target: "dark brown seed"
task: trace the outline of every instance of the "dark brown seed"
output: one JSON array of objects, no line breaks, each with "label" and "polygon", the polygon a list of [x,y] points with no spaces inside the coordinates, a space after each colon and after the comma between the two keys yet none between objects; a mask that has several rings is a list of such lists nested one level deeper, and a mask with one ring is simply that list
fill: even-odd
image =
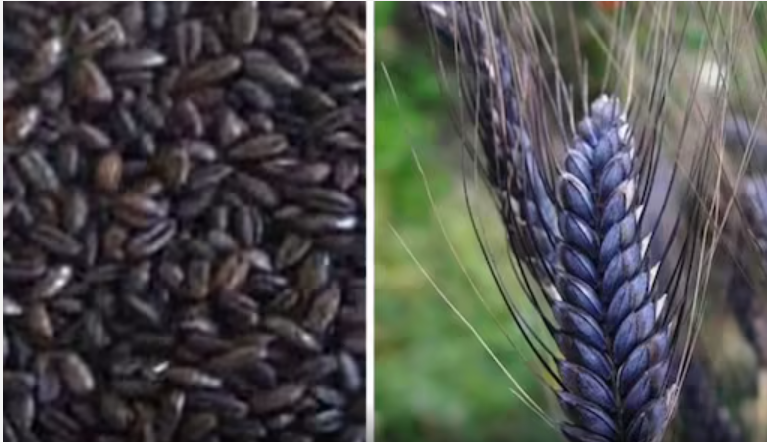
[{"label": "dark brown seed", "polygon": [[347,96],[352,96],[365,93],[365,80],[358,80],[356,81],[352,81],[341,83],[334,85],[330,88],[330,92],[335,96],[338,96],[342,97]]},{"label": "dark brown seed", "polygon": [[124,431],[129,428],[134,419],[134,412],[123,398],[115,394],[107,392],[100,396],[100,410],[101,416],[105,423],[112,429],[119,431]]},{"label": "dark brown seed", "polygon": [[186,338],[186,345],[197,353],[204,355],[211,355],[220,352],[226,351],[231,348],[231,342],[227,339],[208,334],[191,332]]},{"label": "dark brown seed", "polygon": [[120,22],[111,17],[107,17],[104,21],[100,23],[91,31],[85,35],[83,39],[76,48],[77,52],[85,56],[95,55],[103,49],[111,47],[119,47],[125,44],[126,40],[125,32]]},{"label": "dark brown seed", "polygon": [[19,78],[26,83],[33,84],[43,81],[54,75],[65,59],[66,51],[66,46],[64,40],[59,37],[53,37],[42,44],[35,52],[34,60],[27,71]]},{"label": "dark brown seed", "polygon": [[360,390],[363,386],[362,375],[359,367],[353,356],[343,351],[338,357],[339,361],[339,365],[343,387],[347,390],[352,392]]},{"label": "dark brown seed", "polygon": [[202,49],[204,54],[211,58],[219,57],[224,54],[226,50],[222,41],[218,34],[210,27],[204,27],[202,34]]},{"label": "dark brown seed", "polygon": [[62,219],[61,223],[66,231],[72,233],[78,233],[85,227],[88,221],[89,214],[88,197],[83,192],[78,189],[74,189],[73,191],[65,193],[62,197]]},{"label": "dark brown seed", "polygon": [[328,409],[305,418],[303,422],[304,427],[311,433],[331,433],[340,430],[344,424],[343,418],[344,414],[341,410],[335,409]]},{"label": "dark brown seed", "polygon": [[145,324],[151,326],[158,326],[162,321],[162,316],[159,310],[153,305],[139,296],[134,294],[126,296],[124,300],[125,306],[131,314],[135,315],[135,318]]},{"label": "dark brown seed", "polygon": [[296,7],[279,7],[281,8],[269,9],[269,16],[272,24],[276,26],[289,26],[301,23],[306,17],[306,12],[304,9]]},{"label": "dark brown seed", "polygon": [[73,76],[74,89],[77,95],[85,100],[100,103],[107,103],[113,101],[114,95],[111,85],[98,66],[91,60],[86,59],[75,65]]},{"label": "dark brown seed", "polygon": [[357,57],[342,57],[338,58],[334,57],[328,57],[324,63],[324,67],[329,74],[341,78],[358,78],[365,75],[365,66],[364,59]]},{"label": "dark brown seed", "polygon": [[288,319],[275,316],[266,318],[264,325],[276,335],[300,349],[312,352],[317,352],[321,350],[321,345],[311,334],[290,320]]},{"label": "dark brown seed", "polygon": [[96,184],[102,191],[112,192],[119,190],[122,177],[123,163],[121,154],[115,150],[102,156],[98,162],[96,172]]},{"label": "dark brown seed", "polygon": [[309,72],[311,68],[311,63],[309,57],[304,48],[298,40],[288,35],[282,35],[277,39],[275,52],[280,55],[280,58],[291,72],[300,77],[306,76]]},{"label": "dark brown seed", "polygon": [[332,168],[329,164],[322,162],[299,163],[292,159],[281,158],[260,163],[260,170],[266,173],[288,180],[293,184],[318,184],[326,180],[332,172]]},{"label": "dark brown seed", "polygon": [[39,108],[34,106],[30,106],[17,111],[9,110],[4,117],[3,136],[4,141],[8,143],[19,143],[25,140],[34,130],[37,126],[41,117],[41,113]]},{"label": "dark brown seed", "polygon": [[267,357],[268,355],[268,350],[266,345],[253,345],[240,347],[216,357],[210,360],[206,365],[211,372],[218,373],[228,373],[246,370],[252,365]]},{"label": "dark brown seed", "polygon": [[319,401],[331,407],[341,408],[345,406],[347,401],[345,395],[340,391],[324,385],[318,385],[311,388],[311,394]]},{"label": "dark brown seed", "polygon": [[252,44],[258,31],[259,21],[259,15],[258,2],[238,2],[231,10],[229,17],[229,24],[231,32],[232,43],[236,46],[247,46]]},{"label": "dark brown seed", "polygon": [[311,247],[311,241],[304,237],[292,234],[287,236],[279,248],[275,260],[275,265],[277,269],[283,269],[292,266],[302,260]]},{"label": "dark brown seed", "polygon": [[230,325],[235,328],[243,330],[252,329],[260,324],[260,317],[258,304],[254,301],[246,296],[234,292],[222,294],[218,297],[219,308],[227,314]]},{"label": "dark brown seed", "polygon": [[327,144],[329,148],[356,151],[362,151],[365,145],[364,140],[362,140],[356,135],[347,131],[337,131],[323,138],[323,142]]},{"label": "dark brown seed", "polygon": [[60,181],[56,172],[51,164],[39,150],[35,149],[30,149],[18,158],[17,162],[19,172],[31,187],[41,192],[56,192],[60,187]]},{"label": "dark brown seed", "polygon": [[192,162],[188,152],[185,150],[174,150],[162,156],[157,167],[159,172],[163,178],[166,185],[172,189],[177,189],[181,188],[188,182],[192,167]]},{"label": "dark brown seed", "polygon": [[67,265],[59,265],[48,270],[43,278],[36,283],[30,290],[30,297],[35,300],[47,299],[52,297],[59,293],[69,282],[71,280],[73,273],[72,267]]},{"label": "dark brown seed", "polygon": [[137,258],[150,256],[161,250],[176,235],[176,222],[172,220],[160,221],[153,227],[139,234],[127,241],[125,249],[128,255]]},{"label": "dark brown seed", "polygon": [[154,417],[154,411],[142,402],[136,405],[136,410],[137,417],[132,430],[137,434],[139,440],[154,442],[156,439],[156,435],[155,426],[153,425]]},{"label": "dark brown seed", "polygon": [[363,55],[365,54],[366,41],[364,29],[360,28],[358,24],[353,20],[346,16],[338,14],[332,14],[329,25],[332,32],[350,49],[358,54]]},{"label": "dark brown seed", "polygon": [[366,434],[364,426],[353,426],[345,429],[342,433],[340,441],[343,442],[364,442],[366,439]]},{"label": "dark brown seed", "polygon": [[14,205],[14,201],[3,201],[3,217],[4,219],[8,217],[13,210]]},{"label": "dark brown seed", "polygon": [[299,93],[298,98],[302,106],[311,114],[319,114],[330,111],[336,107],[337,107],[337,102],[331,95],[316,87],[312,86],[305,86]]},{"label": "dark brown seed", "polygon": [[13,424],[17,429],[26,431],[30,430],[34,421],[36,413],[36,405],[33,396],[30,393],[18,395],[10,395],[11,397],[4,396],[5,408],[4,416],[7,416],[9,422]]},{"label": "dark brown seed", "polygon": [[100,315],[95,312],[86,312],[84,319],[84,325],[83,325],[86,343],[96,349],[102,349],[110,344],[111,340],[106,329],[106,327]]},{"label": "dark brown seed", "polygon": [[83,249],[83,245],[74,237],[62,231],[55,227],[48,225],[39,225],[32,230],[29,234],[30,239],[51,253],[67,257],[73,257],[78,255]]},{"label": "dark brown seed", "polygon": [[247,250],[244,254],[244,259],[254,268],[260,271],[265,272],[273,272],[273,267],[270,255],[264,251],[256,248]]},{"label": "dark brown seed", "polygon": [[298,227],[308,233],[317,233],[340,232],[350,231],[358,228],[358,218],[353,215],[336,215],[305,212],[297,207],[286,206],[280,213],[279,217],[292,222]]},{"label": "dark brown seed", "polygon": [[185,278],[184,272],[180,265],[167,261],[165,262],[161,262],[158,269],[158,276],[162,282],[172,289],[177,290],[182,286]]},{"label": "dark brown seed", "polygon": [[297,402],[304,396],[306,389],[305,385],[293,384],[286,384],[271,390],[254,393],[249,401],[250,409],[253,413],[260,414],[271,413],[289,407]]},{"label": "dark brown seed", "polygon": [[168,216],[169,208],[166,203],[157,201],[146,195],[135,193],[126,193],[117,198],[114,214],[119,219],[131,227],[144,228],[150,227]]},{"label": "dark brown seed", "polygon": [[293,413],[288,412],[284,413],[281,413],[270,417],[265,421],[265,425],[270,431],[274,432],[281,433],[293,424],[296,420],[296,415]]},{"label": "dark brown seed", "polygon": [[87,123],[80,123],[72,130],[72,136],[77,142],[90,149],[102,151],[109,149],[112,145],[110,137],[105,131],[100,128]]},{"label": "dark brown seed", "polygon": [[243,102],[256,110],[263,111],[268,111],[274,108],[276,105],[274,96],[263,86],[256,82],[245,79],[243,79],[234,84],[233,90]]},{"label": "dark brown seed", "polygon": [[216,188],[208,188],[200,191],[200,193],[187,196],[179,200],[175,205],[175,215],[181,219],[193,219],[199,216],[212,206],[211,205],[216,194]]},{"label": "dark brown seed", "polygon": [[184,387],[213,388],[220,388],[222,385],[222,381],[197,369],[190,367],[170,367],[163,374],[164,378],[176,385]]},{"label": "dark brown seed", "polygon": [[257,50],[251,50],[244,53],[244,65],[246,74],[251,78],[257,81],[262,82],[278,91],[285,91],[289,92],[301,88],[301,83],[300,79],[280,65],[276,60],[265,52]]},{"label": "dark brown seed", "polygon": [[145,4],[146,10],[147,23],[150,29],[157,31],[161,30],[165,26],[168,19],[168,5],[162,2],[149,2]]},{"label": "dark brown seed", "polygon": [[354,110],[348,107],[341,107],[318,118],[313,122],[311,131],[318,136],[325,136],[347,127],[354,125]]},{"label": "dark brown seed", "polygon": [[192,160],[204,163],[210,163],[215,162],[218,158],[218,153],[217,148],[203,141],[195,140],[197,141],[187,141],[183,143],[183,148]]},{"label": "dark brown seed", "polygon": [[24,311],[23,307],[16,301],[12,298],[8,296],[4,295],[3,298],[3,316],[17,316],[21,315]]},{"label": "dark brown seed", "polygon": [[155,131],[159,131],[165,127],[165,115],[162,109],[159,105],[144,97],[135,102],[135,114],[138,120],[146,126],[150,130]]},{"label": "dark brown seed", "polygon": [[333,285],[317,294],[313,302],[310,310],[303,324],[307,329],[319,334],[324,333],[335,319],[338,313],[341,303],[341,296],[340,289]]},{"label": "dark brown seed", "polygon": [[204,299],[208,294],[210,290],[210,285],[211,263],[206,260],[198,259],[190,262],[187,272],[188,286],[186,293],[188,297],[198,300]]},{"label": "dark brown seed", "polygon": [[288,188],[284,188],[284,192],[287,197],[297,201],[305,208],[310,211],[317,211],[336,214],[346,214],[355,212],[357,205],[355,200],[347,194],[336,191],[317,188]]},{"label": "dark brown seed", "polygon": [[235,441],[250,441],[263,440],[267,435],[267,431],[263,424],[257,420],[242,420],[227,423],[227,425],[220,428],[221,435],[225,437],[230,438]]},{"label": "dark brown seed", "polygon": [[222,113],[219,119],[219,124],[218,137],[219,141],[222,146],[229,146],[247,134],[248,130],[247,123],[238,116],[236,112],[230,109],[226,109]]},{"label": "dark brown seed", "polygon": [[36,383],[35,377],[31,374],[27,373],[11,371],[3,371],[3,385],[4,393],[12,396],[32,393]]},{"label": "dark brown seed", "polygon": [[309,435],[292,432],[285,432],[281,434],[283,435],[280,442],[312,442],[315,440],[313,436]]},{"label": "dark brown seed", "polygon": [[36,385],[35,396],[40,403],[45,404],[52,402],[58,398],[61,390],[61,384],[59,376],[54,366],[53,360],[46,352],[35,358],[33,365],[34,374],[36,379]]},{"label": "dark brown seed", "polygon": [[104,61],[104,66],[110,69],[117,70],[126,70],[149,69],[161,67],[166,64],[166,57],[162,54],[152,49],[134,49],[114,52]]},{"label": "dark brown seed", "polygon": [[20,88],[19,82],[15,79],[10,77],[3,77],[3,102],[13,99]]},{"label": "dark brown seed", "polygon": [[178,431],[179,436],[179,440],[191,442],[195,442],[203,440],[208,435],[218,426],[218,420],[215,414],[209,413],[194,413],[186,417],[182,423]]},{"label": "dark brown seed", "polygon": [[213,249],[217,252],[228,253],[232,253],[238,250],[239,246],[235,238],[225,231],[216,229],[218,230],[212,230],[207,234],[206,238],[211,249]]},{"label": "dark brown seed", "polygon": [[125,292],[134,293],[140,293],[149,290],[149,286],[152,278],[152,263],[149,261],[144,261],[130,268],[123,276],[121,287]]},{"label": "dark brown seed", "polygon": [[211,413],[223,418],[238,420],[245,418],[248,412],[248,404],[240,400],[232,394],[218,391],[193,391],[188,394],[187,405],[190,410],[192,410]]},{"label": "dark brown seed", "polygon": [[174,30],[174,44],[173,49],[176,58],[182,66],[186,66],[196,61],[200,55],[202,50],[202,35],[203,27],[201,22],[197,20],[190,20],[178,24]]},{"label": "dark brown seed", "polygon": [[339,159],[334,168],[333,175],[335,185],[343,191],[348,191],[357,181],[360,175],[359,162],[348,156],[344,156]]},{"label": "dark brown seed", "polygon": [[338,358],[331,355],[323,355],[306,361],[297,367],[295,374],[297,378],[309,383],[318,382],[335,373],[338,369],[339,363]]},{"label": "dark brown seed", "polygon": [[78,437],[82,430],[81,425],[63,410],[52,408],[47,408],[40,411],[36,423],[41,427],[49,431],[54,434],[64,442],[74,441],[79,440]]},{"label": "dark brown seed", "polygon": [[263,222],[259,212],[250,208],[242,206],[238,206],[233,212],[232,221],[232,231],[236,239],[245,247],[250,247],[260,240],[263,230]]},{"label": "dark brown seed", "polygon": [[326,253],[316,252],[311,254],[305,259],[298,272],[298,288],[310,293],[325,287],[330,279],[330,256]]},{"label": "dark brown seed", "polygon": [[365,339],[364,330],[357,331],[348,331],[342,342],[345,349],[354,354],[359,355],[364,355],[366,346]]},{"label": "dark brown seed", "polygon": [[267,182],[248,174],[240,173],[235,175],[235,182],[244,195],[260,207],[268,208],[272,208],[278,205],[279,202],[277,193],[274,190]]},{"label": "dark brown seed", "polygon": [[244,283],[247,278],[250,267],[250,262],[243,256],[239,254],[232,254],[225,260],[222,263],[216,271],[211,282],[211,289],[215,291],[237,291]]},{"label": "dark brown seed", "polygon": [[112,225],[105,230],[101,243],[102,251],[106,257],[108,257],[117,261],[124,259],[124,246],[128,238],[128,233],[126,229],[116,225]]},{"label": "dark brown seed", "polygon": [[206,85],[206,84],[219,82],[227,79],[237,74],[242,66],[242,60],[237,56],[229,55],[220,58],[206,61],[194,68],[184,75],[181,81],[181,87],[186,88],[194,88]]},{"label": "dark brown seed", "polygon": [[191,191],[196,191],[208,187],[217,185],[235,171],[229,166],[221,164],[216,164],[214,165],[206,166],[193,170],[189,178],[189,185],[186,187]]},{"label": "dark brown seed", "polygon": [[287,138],[280,134],[267,134],[251,138],[235,146],[227,154],[234,160],[242,161],[243,160],[257,160],[272,156],[278,155],[287,150],[289,146]]},{"label": "dark brown seed", "polygon": [[205,129],[202,115],[193,101],[186,99],[178,102],[173,109],[168,124],[172,125],[173,131],[181,136],[187,136],[193,138],[202,137]]},{"label": "dark brown seed", "polygon": [[79,356],[72,352],[67,352],[60,357],[58,361],[59,371],[66,387],[75,395],[81,395],[89,393],[94,389],[96,384],[93,374],[84,360]]},{"label": "dark brown seed", "polygon": [[157,417],[157,438],[158,442],[171,442],[174,438],[183,415],[186,403],[186,393],[179,391],[173,391],[162,398]]}]

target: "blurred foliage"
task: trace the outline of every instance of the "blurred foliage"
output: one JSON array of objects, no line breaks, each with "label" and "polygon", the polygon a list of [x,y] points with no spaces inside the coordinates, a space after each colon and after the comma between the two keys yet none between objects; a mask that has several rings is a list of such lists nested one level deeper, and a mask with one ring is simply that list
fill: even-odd
[{"label": "blurred foliage", "polygon": [[[411,169],[412,164],[411,147],[427,145],[433,138],[439,125],[431,116],[438,113],[439,107],[443,102],[438,83],[431,74],[432,66],[428,54],[401,50],[404,44],[388,24],[394,19],[398,7],[397,2],[377,2],[376,7],[376,40],[375,44],[377,72],[375,86],[376,118],[375,145],[379,148],[375,150],[376,181],[386,183],[397,183],[397,186],[380,186],[379,190],[385,193],[379,197],[384,200],[398,202],[395,216],[399,219],[406,219],[410,221],[423,220],[428,213],[425,209],[428,205],[423,192],[415,192],[421,185],[417,175]],[[396,94],[392,92],[392,88],[387,80],[387,74],[396,80]]]},{"label": "blurred foliage", "polygon": [[[377,441],[509,441],[533,441],[551,437],[555,433],[511,392],[511,383],[474,337],[445,304],[395,236],[394,228],[431,276],[475,326],[514,377],[541,403],[543,390],[476,296],[440,231],[438,215],[465,268],[508,334],[514,334],[510,319],[479,248],[466,209],[459,173],[447,158],[456,156],[458,141],[449,115],[450,104],[434,74],[435,67],[428,40],[407,35],[412,5],[394,2],[376,2],[375,162],[376,172],[376,409]],[[488,241],[497,257],[505,253],[504,235],[497,225],[489,226]],[[482,223],[495,222],[493,209],[486,198],[478,201]],[[427,177],[425,184],[412,153],[416,152]],[[510,291],[519,291],[510,275],[506,275]],[[426,185],[434,197],[437,215],[430,204]]]}]

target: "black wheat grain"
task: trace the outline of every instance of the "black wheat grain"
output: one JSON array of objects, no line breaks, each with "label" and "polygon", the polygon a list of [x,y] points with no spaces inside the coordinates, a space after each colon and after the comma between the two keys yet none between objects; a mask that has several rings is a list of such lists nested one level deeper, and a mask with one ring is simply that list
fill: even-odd
[{"label": "black wheat grain", "polygon": [[[4,373],[7,440],[24,441],[129,441],[364,440],[364,318],[364,314],[365,156],[364,2],[287,3],[89,2],[80,4],[11,2],[4,4],[4,319]],[[310,391],[326,392],[316,401]]]}]

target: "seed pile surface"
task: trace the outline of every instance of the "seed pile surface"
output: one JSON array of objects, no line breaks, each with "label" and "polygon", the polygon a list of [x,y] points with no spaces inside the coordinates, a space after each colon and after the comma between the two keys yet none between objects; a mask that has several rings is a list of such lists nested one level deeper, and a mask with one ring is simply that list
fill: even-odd
[{"label": "seed pile surface", "polygon": [[10,441],[106,442],[139,441],[364,441],[365,267],[365,55],[364,2],[189,3],[185,2],[5,3],[4,8],[4,73],[3,189],[4,437]]}]

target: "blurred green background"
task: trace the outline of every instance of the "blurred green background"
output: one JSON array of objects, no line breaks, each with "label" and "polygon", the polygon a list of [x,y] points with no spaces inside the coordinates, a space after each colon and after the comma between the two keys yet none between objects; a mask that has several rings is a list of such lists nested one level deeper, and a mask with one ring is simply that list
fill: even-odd
[{"label": "blurred green background", "polygon": [[[555,432],[521,402],[511,391],[512,384],[443,300],[394,234],[395,229],[426,271],[480,333],[515,379],[540,403],[547,401],[543,390],[505,336],[515,332],[478,245],[466,207],[462,185],[460,146],[453,123],[450,98],[438,81],[429,40],[419,25],[411,3],[376,2],[375,35],[376,79],[375,83],[376,245],[376,303],[375,307],[376,365],[376,440],[388,442],[405,441],[538,441],[557,437]],[[488,231],[486,237],[499,258],[505,253],[505,241],[489,199],[482,193],[471,196],[477,215]],[[451,252],[449,244],[440,231],[440,219],[465,268],[504,327],[502,331],[474,293],[472,286]],[[499,264],[509,291],[517,291],[510,266],[502,259]],[[428,178],[424,182],[412,153],[416,152]],[[426,185],[434,197],[435,208],[431,208]]]}]

